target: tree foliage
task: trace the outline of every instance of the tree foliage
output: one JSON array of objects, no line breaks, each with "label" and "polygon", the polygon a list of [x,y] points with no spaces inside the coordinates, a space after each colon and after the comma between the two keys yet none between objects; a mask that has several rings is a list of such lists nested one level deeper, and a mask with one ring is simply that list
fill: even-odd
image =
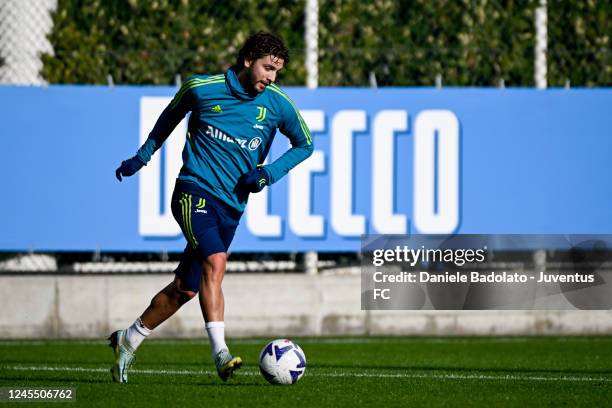
[{"label": "tree foliage", "polygon": [[112,75],[114,82],[122,84],[173,84],[177,73],[184,78],[195,73],[211,74],[220,72],[235,62],[238,50],[248,35],[259,30],[266,30],[278,33],[293,48],[292,61],[283,78],[289,83],[301,84],[305,75],[303,51],[304,45],[303,30],[304,2],[287,0],[270,0],[259,2],[236,0],[229,2],[184,0],[178,1],[160,0],[156,1],[122,0],[60,0],[54,16],[54,27],[49,38],[54,48],[54,55],[44,55],[43,76],[51,83],[106,83],[108,74]]},{"label": "tree foliage", "polygon": [[406,0],[399,1],[385,0],[370,2],[333,0],[325,2],[321,13],[321,36],[324,47],[321,60],[322,82],[332,85],[362,85],[373,72],[379,84],[409,86],[434,85],[436,75],[441,75],[446,85],[476,86],[495,85],[503,78],[510,85],[525,85],[531,83],[533,76],[533,0],[504,1]]},{"label": "tree foliage", "polygon": [[587,86],[612,86],[612,56],[610,38],[612,34],[612,26],[610,22],[612,15],[612,0],[585,0],[583,1],[557,1],[549,2],[548,14],[549,18],[548,29],[549,40],[548,45],[549,52],[548,79],[549,86],[563,86],[568,79],[572,85]]},{"label": "tree foliage", "polygon": [[[432,86],[438,74],[446,86],[496,86],[503,79],[507,86],[534,86],[535,11],[539,0],[320,0],[319,5],[319,85],[324,86],[367,86],[374,76],[379,86]],[[292,50],[292,61],[281,79],[283,84],[304,85],[306,76],[304,61],[304,1],[279,0],[216,2],[208,0],[106,0],[59,0],[50,39],[56,53],[44,56],[43,76],[51,83],[106,83],[108,73],[119,84],[173,84],[177,73],[184,78],[195,73],[209,74],[222,71],[234,62],[238,49],[249,34],[259,30],[269,30],[281,35]],[[612,81],[610,61],[610,30],[611,0],[560,1],[548,0],[549,62],[549,84],[560,87],[568,78],[574,86],[610,85]]]}]

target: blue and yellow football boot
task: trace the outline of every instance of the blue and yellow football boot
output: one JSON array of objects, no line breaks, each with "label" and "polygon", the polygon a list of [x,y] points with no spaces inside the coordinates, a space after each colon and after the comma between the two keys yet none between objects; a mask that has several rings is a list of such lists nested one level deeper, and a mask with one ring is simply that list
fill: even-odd
[{"label": "blue and yellow football boot", "polygon": [[215,363],[219,377],[224,381],[227,381],[232,375],[234,371],[240,369],[242,364],[242,359],[239,357],[235,357],[231,355],[227,349],[222,349],[215,357]]}]

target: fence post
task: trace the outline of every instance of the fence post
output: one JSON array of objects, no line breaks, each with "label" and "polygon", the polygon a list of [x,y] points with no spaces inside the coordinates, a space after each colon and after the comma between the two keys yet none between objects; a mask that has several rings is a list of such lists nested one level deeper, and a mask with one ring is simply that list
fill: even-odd
[{"label": "fence post", "polygon": [[[305,8],[305,14],[306,18],[305,25],[306,60],[307,81],[306,85],[308,89],[316,89],[318,86],[318,26],[319,22],[318,15],[318,0],[307,0]],[[304,254],[303,261],[306,274],[318,274],[318,254],[314,251],[309,251]]]},{"label": "fence post", "polygon": [[318,0],[307,0],[305,12],[306,17],[305,26],[306,59],[307,82],[307,88],[314,89],[318,87],[318,4]]},{"label": "fence post", "polygon": [[540,0],[539,5],[536,9],[535,13],[536,37],[534,70],[536,89],[547,89],[547,0]]}]

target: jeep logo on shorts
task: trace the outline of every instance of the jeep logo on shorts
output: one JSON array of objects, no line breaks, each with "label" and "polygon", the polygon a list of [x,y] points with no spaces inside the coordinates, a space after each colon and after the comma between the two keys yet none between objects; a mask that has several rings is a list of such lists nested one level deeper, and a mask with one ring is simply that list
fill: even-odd
[{"label": "jeep logo on shorts", "polygon": [[255,137],[249,141],[248,148],[253,151],[257,149],[260,145],[262,141],[263,140],[259,137]]}]

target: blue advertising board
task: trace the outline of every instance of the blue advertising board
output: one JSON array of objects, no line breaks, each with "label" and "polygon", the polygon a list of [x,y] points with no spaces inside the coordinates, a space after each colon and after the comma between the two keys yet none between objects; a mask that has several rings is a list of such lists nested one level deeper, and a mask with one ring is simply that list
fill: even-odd
[{"label": "blue advertising board", "polygon": [[[311,129],[316,152],[281,181],[251,198],[231,249],[235,251],[359,251],[361,234],[505,234],[611,234],[612,230],[612,185],[607,179],[612,172],[612,89],[553,90],[457,88],[453,89],[397,88],[383,89],[325,88],[314,90],[286,88]],[[180,164],[180,154],[184,140],[184,121],[140,174],[119,183],[113,174],[120,161],[134,154],[176,89],[169,87],[125,87],[51,86],[47,87],[0,87],[0,149],[1,153],[0,251],[182,251],[185,242],[169,211],[169,199]],[[287,149],[287,139],[278,133],[269,160],[273,160]]]}]

